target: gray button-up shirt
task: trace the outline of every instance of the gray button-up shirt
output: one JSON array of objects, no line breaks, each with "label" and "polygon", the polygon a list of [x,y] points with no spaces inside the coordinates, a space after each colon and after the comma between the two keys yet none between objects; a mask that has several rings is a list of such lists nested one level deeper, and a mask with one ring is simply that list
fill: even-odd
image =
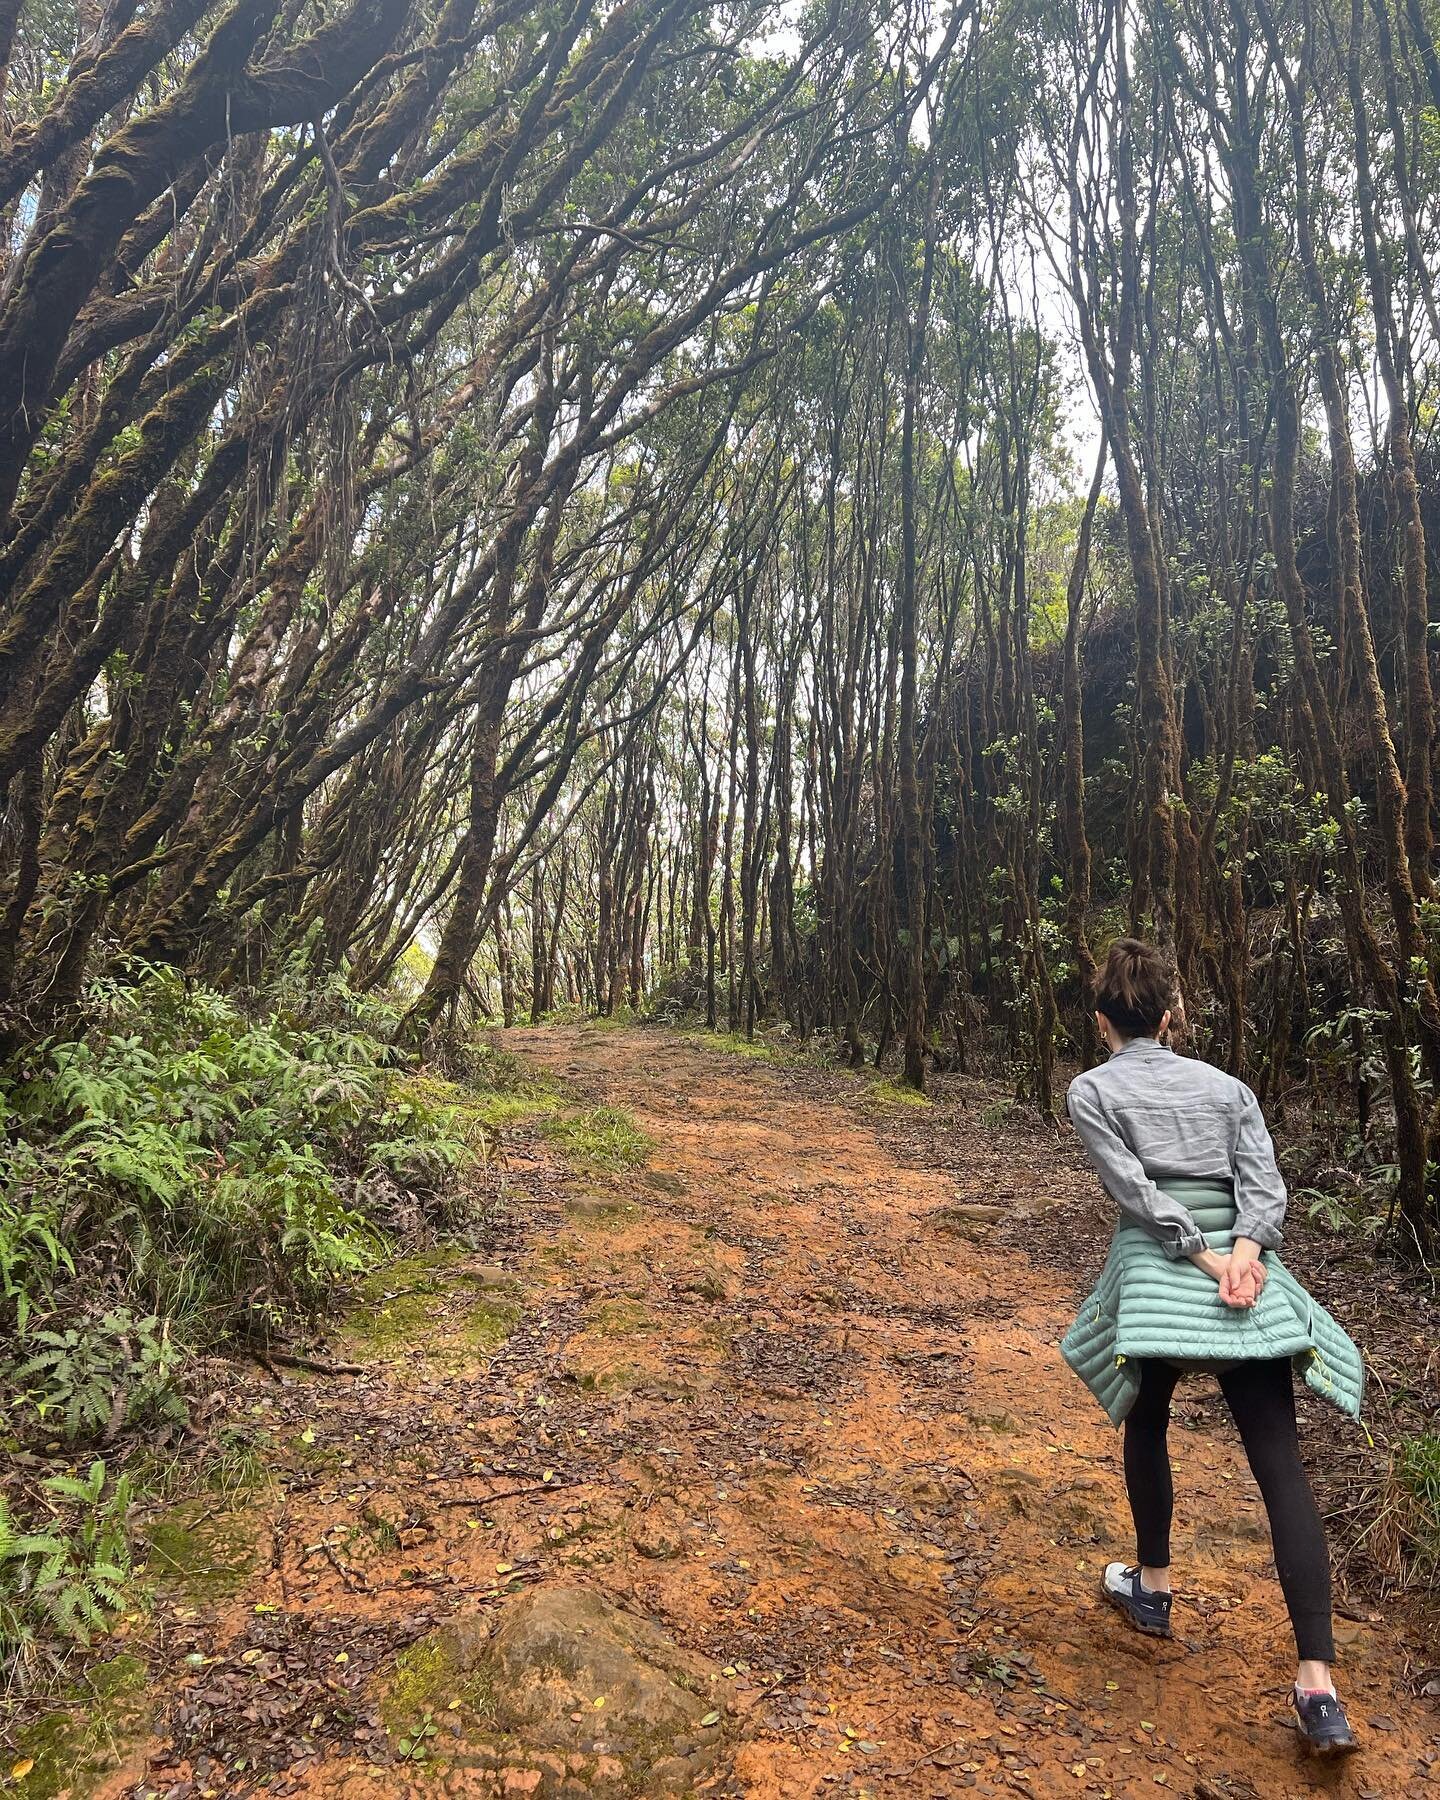
[{"label": "gray button-up shirt", "polygon": [[1276,1163],[1273,1145],[1254,1093],[1237,1079],[1202,1061],[1177,1055],[1154,1039],[1130,1039],[1103,1064],[1076,1077],[1067,1091],[1067,1110],[1107,1193],[1123,1212],[1157,1238],[1168,1256],[1179,1260],[1205,1248],[1205,1240],[1189,1210],[1158,1190],[1155,1182],[1171,1176],[1233,1184],[1237,1208],[1236,1232],[1272,1250],[1280,1246],[1288,1193]]}]

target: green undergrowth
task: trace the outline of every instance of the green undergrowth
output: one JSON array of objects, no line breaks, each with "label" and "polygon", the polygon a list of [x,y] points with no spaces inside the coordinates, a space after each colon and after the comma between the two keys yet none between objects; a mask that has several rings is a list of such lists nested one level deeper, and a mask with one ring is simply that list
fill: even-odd
[{"label": "green undergrowth", "polygon": [[[324,1311],[407,1246],[470,1233],[486,1207],[485,1160],[516,1093],[511,1067],[481,1056],[474,1083],[462,1092],[409,1070],[390,1046],[398,1016],[386,1005],[314,976],[302,963],[287,966],[264,992],[222,993],[165,968],[138,965],[91,985],[77,1034],[39,1043],[0,1073],[0,1389],[10,1449],[41,1453],[63,1472],[47,1477],[0,1471],[0,1691],[32,1686],[62,1661],[65,1641],[95,1636],[126,1604],[133,1563],[129,1513],[141,1496],[163,1491],[189,1422],[196,1353],[268,1342]],[[65,1489],[66,1482],[87,1488],[88,1502]]]},{"label": "green undergrowth", "polygon": [[702,1030],[694,1030],[683,1033],[686,1042],[699,1047],[759,1062],[777,1062],[785,1059],[785,1053],[780,1047],[761,1038],[752,1040],[739,1033]]},{"label": "green undergrowth", "polygon": [[[473,1154],[455,1109],[395,1064],[377,1008],[334,985],[307,1016],[272,1001],[249,1012],[232,996],[186,982],[169,969],[140,968],[127,980],[95,983],[84,1036],[42,1044],[7,1075],[0,1097],[8,1130],[0,1152],[0,1303],[22,1341],[44,1324],[97,1326],[97,1293],[114,1319],[151,1320],[189,1343],[213,1342],[322,1307],[340,1283],[384,1258],[404,1228],[451,1225],[456,1174]],[[106,1330],[111,1361],[141,1363],[141,1332],[118,1324]]]},{"label": "green undergrowth", "polygon": [[1409,1581],[1432,1592],[1440,1578],[1440,1433],[1424,1432],[1401,1439],[1393,1454],[1390,1501],[1400,1565]]},{"label": "green undergrowth", "polygon": [[580,1172],[600,1174],[620,1173],[643,1165],[652,1150],[652,1143],[627,1112],[617,1107],[604,1105],[579,1111],[558,1110],[544,1118],[542,1129],[548,1141]]}]

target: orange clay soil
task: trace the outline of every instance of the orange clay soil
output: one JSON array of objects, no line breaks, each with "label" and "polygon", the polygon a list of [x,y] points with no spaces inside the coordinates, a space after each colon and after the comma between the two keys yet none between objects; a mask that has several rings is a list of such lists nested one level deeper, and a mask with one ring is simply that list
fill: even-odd
[{"label": "orange clay soil", "polygon": [[[236,1794],[263,1775],[270,1791],[366,1800],[371,1796],[495,1791],[446,1763],[446,1745],[474,1697],[425,1687],[403,1649],[459,1612],[494,1610],[522,1588],[560,1581],[591,1584],[732,1673],[738,1695],[725,1766],[694,1789],[719,1796],[952,1795],[1440,1796],[1440,1709],[1412,1696],[1413,1658],[1363,1605],[1341,1620],[1343,1685],[1365,1752],[1336,1771],[1303,1764],[1287,1714],[1289,1635],[1254,1486],[1200,1381],[1186,1384],[1173,1441],[1179,1491],[1176,1639],[1162,1645],[1131,1634],[1095,1592],[1103,1563],[1130,1552],[1117,1437],[1055,1347],[1103,1242],[1085,1231],[1047,1268],[1023,1249],[1048,1244],[1086,1178],[1045,1133],[1006,1127],[977,1083],[950,1082],[945,1105],[921,1112],[866,1079],[746,1056],[657,1030],[549,1027],[504,1038],[573,1099],[625,1107],[654,1144],[645,1166],[615,1177],[578,1177],[523,1127],[509,1142],[505,1212],[487,1249],[408,1281],[375,1320],[357,1314],[334,1352],[365,1363],[361,1377],[256,1379],[244,1398],[273,1423],[276,1475],[237,1521],[200,1517],[201,1532],[233,1527],[249,1546],[209,1590],[202,1579],[171,1588],[133,1642],[154,1671],[153,1735],[97,1794]],[[399,1758],[399,1738],[430,1711],[423,1769]],[[1349,1431],[1336,1415],[1311,1415],[1311,1431]],[[523,1767],[505,1791],[533,1791]]]}]

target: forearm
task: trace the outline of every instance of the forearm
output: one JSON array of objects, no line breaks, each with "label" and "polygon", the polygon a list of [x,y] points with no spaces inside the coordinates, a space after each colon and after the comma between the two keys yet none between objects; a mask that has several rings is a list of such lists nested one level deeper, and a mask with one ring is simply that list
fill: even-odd
[{"label": "forearm", "polygon": [[1237,1244],[1243,1239],[1261,1249],[1277,1250],[1281,1245],[1288,1200],[1287,1190],[1276,1161],[1273,1144],[1254,1096],[1246,1089],[1247,1104],[1239,1122],[1234,1162],[1237,1215],[1236,1224]]}]

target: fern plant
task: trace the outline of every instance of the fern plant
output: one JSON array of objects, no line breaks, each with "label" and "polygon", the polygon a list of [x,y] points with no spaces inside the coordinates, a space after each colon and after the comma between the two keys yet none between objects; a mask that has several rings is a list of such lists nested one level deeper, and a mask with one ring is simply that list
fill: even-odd
[{"label": "fern plant", "polygon": [[13,1369],[11,1380],[24,1391],[42,1423],[58,1423],[67,1441],[113,1437],[122,1425],[157,1418],[183,1424],[187,1412],[175,1381],[182,1358],[165,1322],[155,1315],[138,1319],[121,1308],[62,1330],[35,1331],[29,1343],[31,1353]]},{"label": "fern plant", "polygon": [[[85,1037],[36,1047],[0,1094],[0,1336],[15,1340],[15,1358],[0,1370],[45,1425],[73,1442],[108,1441],[121,1426],[179,1415],[175,1348],[276,1329],[288,1315],[318,1311],[352,1278],[386,1255],[393,1234],[425,1223],[452,1226],[456,1171],[473,1155],[456,1129],[453,1110],[420,1100],[374,1032],[382,1016],[334,980],[307,989],[295,965],[262,1005],[187,982],[172,969],[139,967],[92,985]],[[98,1289],[111,1310],[97,1317],[92,1297]]]},{"label": "fern plant", "polygon": [[40,1492],[53,1516],[37,1529],[20,1523],[0,1496],[0,1650],[7,1662],[21,1660],[43,1634],[86,1645],[126,1606],[125,1586],[133,1569],[127,1528],[133,1493],[127,1476],[109,1483],[105,1462],[97,1458],[83,1477],[56,1474],[41,1484]]},{"label": "fern plant", "polygon": [[[58,1276],[75,1273],[73,1257],[61,1238],[62,1225],[57,1213],[32,1200],[18,1200],[0,1190],[0,1314],[7,1308],[13,1311],[17,1336],[24,1337],[34,1305],[45,1303]],[[0,1182],[5,1178],[0,1166]]]}]

